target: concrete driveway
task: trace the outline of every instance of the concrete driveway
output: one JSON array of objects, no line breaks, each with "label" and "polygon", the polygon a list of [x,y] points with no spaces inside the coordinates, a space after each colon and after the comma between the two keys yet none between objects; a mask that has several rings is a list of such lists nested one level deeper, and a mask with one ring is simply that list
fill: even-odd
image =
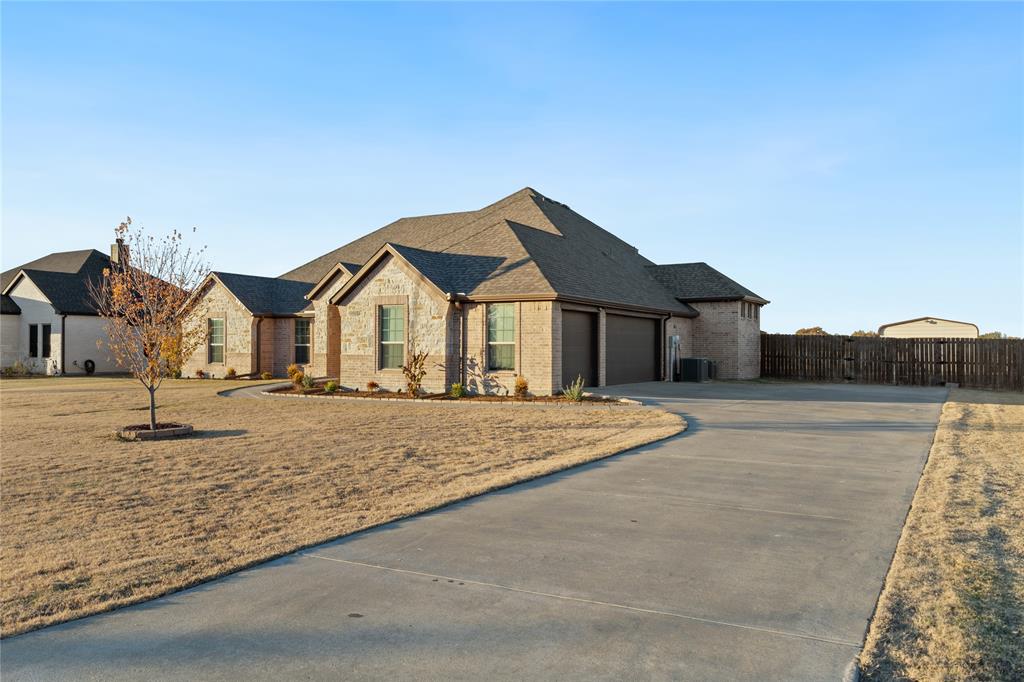
[{"label": "concrete driveway", "polygon": [[556,679],[838,680],[858,651],[930,444],[946,390],[838,385],[712,383],[618,386],[615,393],[640,397],[686,415],[692,428],[683,436],[325,545],[160,600],[5,640],[0,651],[3,679],[478,679],[483,678]]}]

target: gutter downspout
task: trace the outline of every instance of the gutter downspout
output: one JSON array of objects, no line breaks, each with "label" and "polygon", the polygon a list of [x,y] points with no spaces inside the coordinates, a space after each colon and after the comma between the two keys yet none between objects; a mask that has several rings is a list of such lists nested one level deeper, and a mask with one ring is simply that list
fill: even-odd
[{"label": "gutter downspout", "polygon": [[465,389],[466,363],[466,318],[465,309],[463,303],[467,295],[460,293],[452,293],[450,292],[446,294],[446,299],[452,303],[454,307],[459,313],[459,381]]},{"label": "gutter downspout", "polygon": [[263,319],[262,317],[256,317],[256,345],[255,343],[256,352],[255,371],[252,373],[256,375],[254,378],[258,378],[261,373],[261,326]]},{"label": "gutter downspout", "polygon": [[672,375],[674,368],[670,367],[668,359],[669,355],[667,343],[667,323],[673,316],[668,314],[662,319],[661,330],[661,348],[661,381],[671,381]]},{"label": "gutter downspout", "polygon": [[66,314],[62,314],[61,319],[61,352],[60,375],[65,375],[66,341]]}]

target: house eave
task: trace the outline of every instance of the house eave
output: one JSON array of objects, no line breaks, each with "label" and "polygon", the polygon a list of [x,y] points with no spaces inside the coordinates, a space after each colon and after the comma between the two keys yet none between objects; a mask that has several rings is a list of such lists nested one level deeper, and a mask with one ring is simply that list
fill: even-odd
[{"label": "house eave", "polygon": [[672,309],[655,306],[646,306],[595,298],[570,296],[548,293],[530,294],[467,296],[464,300],[471,302],[485,303],[494,302],[541,301],[563,302],[626,311],[634,311],[679,317],[692,318],[697,317],[699,313],[692,313],[686,310]]},{"label": "house eave", "polygon": [[728,296],[715,296],[697,297],[678,297],[678,300],[684,303],[717,302],[744,301],[754,303],[761,305],[767,305],[771,301],[755,296],[737,296],[732,295]]}]

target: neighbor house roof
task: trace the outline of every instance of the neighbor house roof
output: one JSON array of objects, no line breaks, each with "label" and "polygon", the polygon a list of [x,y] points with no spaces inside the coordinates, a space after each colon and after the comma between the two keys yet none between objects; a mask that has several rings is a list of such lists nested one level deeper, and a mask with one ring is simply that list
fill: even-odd
[{"label": "neighbor house roof", "polygon": [[38,287],[51,303],[57,312],[63,314],[96,314],[96,309],[91,299],[88,283],[92,281],[98,284],[102,281],[104,268],[110,268],[110,257],[101,252],[93,249],[54,253],[5,272],[1,276],[3,292],[7,293],[20,274],[24,274]]},{"label": "neighbor house roof", "polygon": [[691,317],[697,313],[666,289],[647,270],[653,263],[639,254],[635,248],[567,207],[527,187],[499,201],[476,211],[403,218],[282,275],[282,277],[314,283],[338,262],[363,266],[387,244],[445,293],[464,294],[472,300],[492,300],[504,298],[553,298],[652,310]]},{"label": "neighbor house roof", "polygon": [[3,294],[0,298],[0,314],[21,314],[21,309],[17,304],[9,295]]},{"label": "neighbor house roof", "polygon": [[879,327],[878,332],[880,334],[887,328],[921,321],[932,320],[943,322],[948,322],[956,324],[961,324],[974,327],[976,331],[979,331],[977,325],[973,323],[929,316],[925,316],[896,322],[884,324]]},{"label": "neighbor house roof", "polygon": [[213,271],[209,276],[213,277],[229,290],[248,311],[255,316],[285,316],[299,314],[311,303],[304,297],[310,287],[308,282]]},{"label": "neighbor house roof", "polygon": [[648,266],[648,272],[680,301],[689,302],[743,300],[764,304],[770,302],[703,262]]}]

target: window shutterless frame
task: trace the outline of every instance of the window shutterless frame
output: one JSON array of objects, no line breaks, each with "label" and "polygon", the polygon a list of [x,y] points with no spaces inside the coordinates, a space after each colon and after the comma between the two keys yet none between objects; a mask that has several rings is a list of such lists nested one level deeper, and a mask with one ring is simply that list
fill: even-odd
[{"label": "window shutterless frame", "polygon": [[29,326],[29,356],[33,358],[38,357],[38,352],[39,348],[38,337],[39,330],[38,325],[33,324]]},{"label": "window shutterless frame", "polygon": [[378,360],[379,369],[400,369],[404,363],[406,335],[405,305],[400,304],[378,306],[378,337],[379,341]]},{"label": "window shutterless frame", "polygon": [[294,335],[294,362],[297,364],[307,364],[310,362],[311,338],[311,322],[309,319],[299,318],[295,320]]},{"label": "window shutterless frame", "polygon": [[489,370],[496,371],[515,370],[515,304],[510,303],[487,304],[487,365]]},{"label": "window shutterless frame", "polygon": [[225,320],[222,318],[208,318],[208,363],[224,363],[225,324]]},{"label": "window shutterless frame", "polygon": [[51,358],[51,330],[52,328],[50,324],[41,324],[41,339],[42,351],[41,358]]}]

